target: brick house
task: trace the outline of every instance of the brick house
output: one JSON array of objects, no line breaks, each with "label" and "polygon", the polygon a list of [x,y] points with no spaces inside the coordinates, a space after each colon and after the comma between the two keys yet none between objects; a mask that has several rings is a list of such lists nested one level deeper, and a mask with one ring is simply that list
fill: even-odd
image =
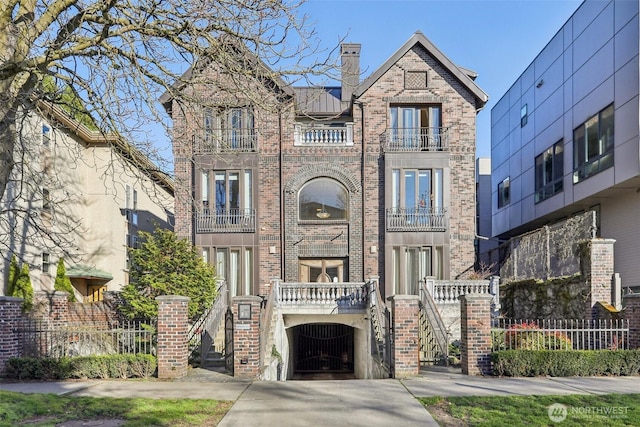
[{"label": "brick house", "polygon": [[[190,239],[227,282],[231,296],[268,295],[269,282],[276,277],[283,282],[363,282],[377,276],[385,297],[398,294],[418,295],[418,281],[427,275],[447,280],[462,277],[474,266],[475,210],[475,159],[476,115],[489,98],[474,82],[476,73],[456,65],[420,32],[416,32],[392,56],[366,79],[360,80],[359,59],[361,44],[341,44],[342,78],[339,87],[292,87],[273,75],[267,67],[255,58],[237,60],[239,74],[224,73],[212,63],[196,65],[184,75],[192,84],[176,86],[185,101],[178,102],[168,91],[161,99],[174,123],[173,143],[176,185],[175,230],[180,236]],[[251,96],[239,96],[238,86]],[[229,45],[227,50],[237,52],[238,48]],[[254,78],[237,78],[251,74]]]}]

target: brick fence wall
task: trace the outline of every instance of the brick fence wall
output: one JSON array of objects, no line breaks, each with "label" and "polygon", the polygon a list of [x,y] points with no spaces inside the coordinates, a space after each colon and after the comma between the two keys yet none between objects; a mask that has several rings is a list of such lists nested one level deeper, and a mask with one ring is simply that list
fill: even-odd
[{"label": "brick fence wall", "polygon": [[157,355],[158,377],[162,379],[177,378],[187,375],[188,366],[188,307],[189,297],[170,295],[155,297],[158,304],[157,337]]},{"label": "brick fence wall", "polygon": [[461,355],[462,373],[469,375],[483,375],[490,374],[491,370],[491,304],[492,296],[483,294],[467,294],[460,297],[461,315]]},{"label": "brick fence wall", "polygon": [[19,337],[17,331],[17,326],[22,317],[22,312],[21,308],[23,299],[19,298],[0,296],[0,377],[4,374],[6,361],[11,358],[20,356]]},{"label": "brick fence wall", "polygon": [[[234,376],[246,378],[257,378],[260,373],[260,310],[262,298],[255,296],[239,296],[233,298],[231,302],[231,308],[234,320],[233,347],[233,356]],[[270,348],[265,351],[271,351]]]},{"label": "brick fence wall", "polygon": [[392,358],[394,359],[394,373],[396,378],[416,376],[419,372],[419,297],[408,295],[396,295],[388,298],[391,302],[392,313],[394,332],[394,338]]}]

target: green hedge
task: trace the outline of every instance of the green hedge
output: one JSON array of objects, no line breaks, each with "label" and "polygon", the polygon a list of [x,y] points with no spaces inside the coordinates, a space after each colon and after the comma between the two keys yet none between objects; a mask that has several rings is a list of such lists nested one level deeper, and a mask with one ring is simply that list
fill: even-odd
[{"label": "green hedge", "polygon": [[492,366],[493,374],[499,376],[551,376],[555,377],[617,375],[623,376],[632,375],[640,375],[640,350],[594,350],[590,351],[582,350],[555,351],[551,350],[504,350],[492,352]]},{"label": "green hedge", "polygon": [[11,358],[5,363],[6,378],[19,379],[60,380],[75,378],[80,379],[135,378],[148,378],[155,373],[157,365],[156,357],[147,354],[125,355],[113,355],[88,356],[80,357],[44,358]]}]

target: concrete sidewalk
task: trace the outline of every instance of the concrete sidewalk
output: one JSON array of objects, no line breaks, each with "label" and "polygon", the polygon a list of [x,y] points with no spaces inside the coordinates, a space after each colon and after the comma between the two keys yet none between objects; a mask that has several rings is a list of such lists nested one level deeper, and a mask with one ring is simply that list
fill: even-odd
[{"label": "concrete sidewalk", "polygon": [[397,380],[329,380],[270,382],[239,380],[225,375],[195,368],[187,377],[172,381],[102,380],[34,383],[0,383],[0,389],[26,393],[49,393],[81,396],[129,398],[133,397],[213,399],[235,401],[234,405],[221,422],[220,427],[245,426],[295,426],[342,425],[375,427],[392,425],[413,426],[437,426],[437,423],[415,398],[429,396],[550,395],[628,393],[640,393],[640,377],[580,377],[558,378],[545,377],[527,378],[470,377],[454,371],[423,371],[419,377]]}]

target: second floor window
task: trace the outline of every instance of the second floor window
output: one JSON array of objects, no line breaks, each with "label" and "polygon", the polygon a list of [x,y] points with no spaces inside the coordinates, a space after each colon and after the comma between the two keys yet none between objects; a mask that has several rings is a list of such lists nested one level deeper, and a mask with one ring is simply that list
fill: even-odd
[{"label": "second floor window", "polygon": [[214,213],[233,212],[237,213],[243,211],[253,209],[252,196],[252,174],[251,170],[245,170],[243,171],[203,171],[201,177],[201,200],[204,213]]},{"label": "second floor window", "polygon": [[425,106],[392,106],[390,110],[390,127],[388,136],[391,149],[400,149],[420,151],[438,150],[443,148],[441,107],[438,105],[429,105]]},{"label": "second floor window", "polygon": [[338,182],[332,179],[323,177],[312,180],[303,186],[299,193],[299,220],[347,220],[349,199],[347,190]]},{"label": "second floor window", "polygon": [[614,165],[614,109],[612,104],[607,107],[578,127],[574,131],[574,167],[573,182],[577,183]]},{"label": "second floor window", "polygon": [[254,127],[254,116],[252,107],[239,107],[235,108],[217,109],[210,108],[206,109],[204,115],[204,150],[218,152],[231,151],[250,152],[256,150],[256,137]]},{"label": "second floor window", "polygon": [[441,210],[443,207],[443,169],[394,169],[392,172],[392,208],[415,209],[420,209]]},{"label": "second floor window", "polygon": [[561,141],[549,148],[535,158],[535,202],[537,203],[546,199],[562,191],[563,187],[563,142]]}]

